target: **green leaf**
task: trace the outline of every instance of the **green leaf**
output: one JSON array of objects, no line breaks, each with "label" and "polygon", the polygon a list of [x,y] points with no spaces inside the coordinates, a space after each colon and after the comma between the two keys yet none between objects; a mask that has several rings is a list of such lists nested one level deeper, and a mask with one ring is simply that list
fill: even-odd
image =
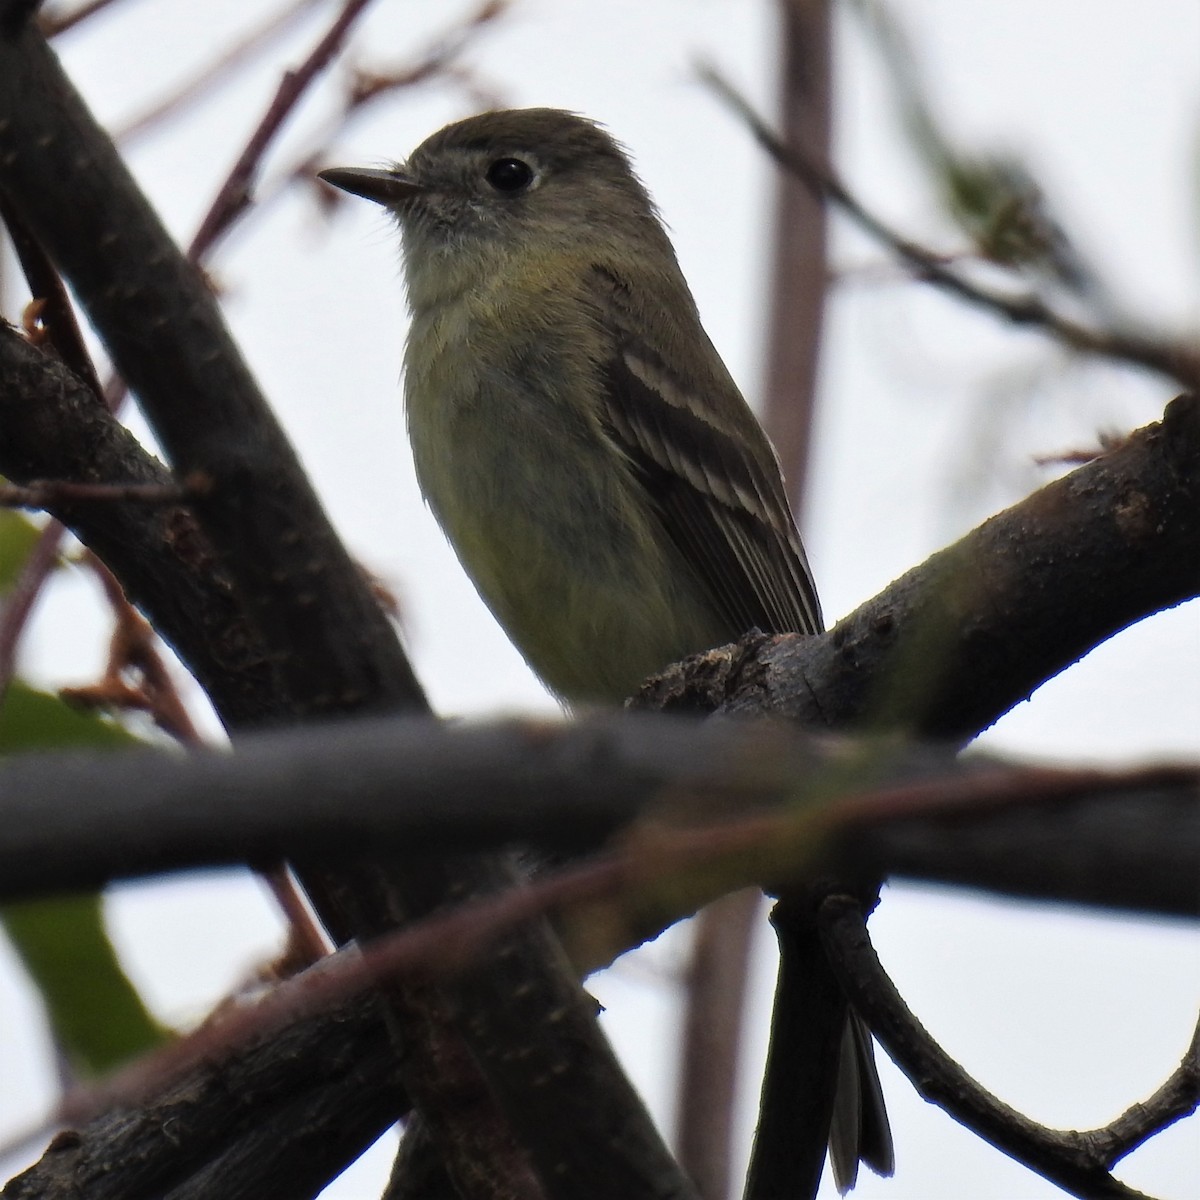
[{"label": "green leaf", "polygon": [[[0,907],[0,922],[39,992],[56,1045],[77,1075],[87,1078],[100,1074],[164,1041],[167,1034],[149,1012],[121,966],[104,926],[101,896],[88,895],[13,904]],[[122,747],[139,740],[111,720],[70,708],[60,699],[14,680],[0,713],[0,753],[83,747]]]},{"label": "green leaf", "polygon": [[0,509],[0,594],[7,593],[14,585],[29,554],[40,535],[40,529],[26,516],[10,509]]},{"label": "green leaf", "polygon": [[36,690],[15,679],[0,709],[0,754],[30,751],[75,748],[120,748],[140,744],[140,739],[112,720],[98,714],[73,708],[56,695]]},{"label": "green leaf", "polygon": [[55,1043],[79,1078],[99,1076],[163,1042],[167,1035],[148,1010],[121,967],[104,925],[101,896],[95,894],[6,905],[0,914],[6,933],[40,994]]}]

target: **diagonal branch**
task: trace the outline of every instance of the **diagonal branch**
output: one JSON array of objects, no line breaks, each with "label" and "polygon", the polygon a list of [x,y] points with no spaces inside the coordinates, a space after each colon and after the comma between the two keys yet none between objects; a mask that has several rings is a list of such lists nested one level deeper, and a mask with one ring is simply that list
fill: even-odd
[{"label": "diagonal branch", "polygon": [[[156,1200],[167,1195],[188,1200],[210,1197],[313,1196],[395,1120],[400,1083],[379,1006],[360,1003],[301,1017],[284,1028],[274,1027],[232,1052],[208,1056],[136,1109],[125,1103],[77,1130],[60,1134],[40,1162],[9,1182],[2,1192],[6,1200],[72,1200],[85,1194],[91,1200]],[[84,1113],[71,1110],[69,1098],[62,1118],[77,1123]]]},{"label": "diagonal branch", "polygon": [[[1110,1138],[1105,1130],[1082,1133],[1068,1133],[1051,1130],[1027,1118],[986,1091],[942,1051],[909,1010],[884,971],[868,940],[863,914],[857,903],[841,895],[826,898],[818,915],[820,930],[839,978],[856,1008],[866,1017],[873,1031],[923,1097],[939,1105],[1002,1151],[1082,1200],[1145,1200],[1142,1194],[1112,1178],[1112,1163],[1134,1146]],[[1192,1094],[1182,1104],[1178,1100],[1180,1072],[1167,1085],[1172,1102],[1151,1101],[1157,1109],[1152,1123],[1156,1131],[1196,1108],[1200,1102],[1199,1077],[1193,1064],[1182,1073]]]},{"label": "diagonal branch", "polygon": [[[0,41],[0,182],[10,202],[62,270],[146,413],[179,475],[203,475],[210,485],[193,509],[267,645],[269,665],[297,716],[350,708],[423,706],[421,692],[391,628],[332,529],[292,449],[247,367],[201,274],[183,259],[120,158],[34,30],[28,29]],[[31,94],[49,98],[41,105],[26,102]]]},{"label": "diagonal branch", "polygon": [[124,146],[182,112],[202,96],[216,88],[273,41],[285,34],[313,8],[325,0],[291,0],[287,4],[271,14],[261,23],[242,35],[232,46],[222,49],[217,56],[192,75],[175,85],[168,94],[157,99],[151,106],[127,121],[113,133],[114,139]]},{"label": "diagonal branch", "polygon": [[1009,294],[974,282],[948,264],[945,258],[895,231],[872,212],[841,182],[832,169],[779,138],[736,90],[714,68],[702,67],[699,75],[742,120],[756,140],[779,166],[802,181],[807,187],[845,212],[857,225],[907,265],[917,277],[970,304],[991,312],[1018,326],[1040,328],[1067,347],[1147,368],[1191,389],[1200,388],[1200,347],[1194,342],[1168,340],[1135,330],[1089,327],[1064,315],[1038,294]]},{"label": "diagonal branch", "polygon": [[266,150],[307,89],[324,70],[340,50],[352,26],[368,7],[372,0],[343,0],[342,8],[323,36],[298,68],[285,74],[271,104],[224,181],[188,249],[187,256],[191,261],[199,261],[249,204],[254,175]]},{"label": "diagonal branch", "polygon": [[819,638],[775,637],[708,655],[706,672],[672,668],[647,685],[642,695],[648,705],[669,710],[764,714],[798,721],[807,728],[862,726],[908,730],[925,738],[969,740],[1050,678],[1131,623],[1200,595],[1200,399],[1184,395],[1169,403],[1162,421],[1133,433],[1113,450],[1031,494],[904,575]]}]

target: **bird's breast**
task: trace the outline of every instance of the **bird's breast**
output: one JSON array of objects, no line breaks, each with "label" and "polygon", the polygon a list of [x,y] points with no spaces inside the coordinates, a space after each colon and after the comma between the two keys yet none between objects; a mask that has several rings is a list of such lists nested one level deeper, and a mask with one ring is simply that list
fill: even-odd
[{"label": "bird's breast", "polygon": [[421,352],[408,356],[406,386],[410,439],[421,489],[481,595],[535,671],[559,695],[574,702],[621,700],[648,674],[676,658],[710,644],[706,613],[694,611],[680,588],[680,570],[630,463],[601,430],[588,388],[600,385],[583,337],[576,332],[537,327],[533,337],[507,338],[490,329],[488,321],[441,313],[413,331]]}]

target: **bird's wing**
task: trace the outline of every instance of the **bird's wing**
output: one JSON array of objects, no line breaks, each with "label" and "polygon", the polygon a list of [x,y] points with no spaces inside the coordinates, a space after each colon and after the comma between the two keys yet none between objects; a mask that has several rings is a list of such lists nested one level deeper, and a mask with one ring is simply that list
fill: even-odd
[{"label": "bird's wing", "polygon": [[598,310],[611,338],[605,360],[604,421],[607,433],[634,467],[651,497],[666,534],[704,583],[733,640],[755,627],[764,632],[819,632],[823,626],[815,587],[790,510],[774,450],[702,332],[707,360],[685,378],[666,364],[637,332],[640,322],[627,308],[627,289],[615,275],[597,268],[593,285],[603,293]]}]

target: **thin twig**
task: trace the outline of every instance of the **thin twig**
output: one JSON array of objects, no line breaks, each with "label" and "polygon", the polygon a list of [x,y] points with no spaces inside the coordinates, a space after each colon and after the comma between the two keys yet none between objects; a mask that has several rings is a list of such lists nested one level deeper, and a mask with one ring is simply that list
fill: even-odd
[{"label": "thin twig", "polygon": [[6,597],[0,612],[0,704],[2,704],[16,672],[17,654],[20,641],[47,578],[58,563],[60,549],[67,530],[57,519],[51,519],[43,529],[22,566],[16,581]]},{"label": "thin twig", "polygon": [[53,13],[40,15],[38,19],[39,29],[48,40],[72,29],[86,20],[114,4],[117,0],[89,0],[76,9],[59,15]]},{"label": "thin twig", "polygon": [[443,72],[458,58],[477,30],[501,17],[508,8],[509,0],[484,0],[477,9],[465,17],[451,29],[438,36],[414,60],[390,70],[356,71],[346,97],[346,115],[382,94],[415,85]]},{"label": "thin twig", "polygon": [[[100,582],[115,620],[103,680],[89,688],[62,689],[64,697],[83,705],[146,711],[158,727],[187,747],[198,748],[205,743],[190,716],[158,648],[158,640],[152,627],[130,603],[116,577],[94,553],[87,551],[85,560]],[[283,978],[318,961],[329,952],[330,945],[286,867],[272,864],[258,871],[277,902],[288,926],[288,946],[273,966],[272,973]],[[125,676],[131,671],[138,682],[132,686],[125,683]]]},{"label": "thin twig", "polygon": [[[42,334],[69,369],[99,397],[105,396],[87,349],[69,296],[60,276],[39,242],[15,208],[0,194],[0,219],[7,229],[36,306],[31,305],[26,314],[33,315]],[[47,578],[57,562],[66,529],[58,520],[51,518],[22,567],[17,582],[0,612],[0,699],[2,703],[14,675],[20,640]]]},{"label": "thin twig", "polygon": [[252,180],[268,147],[305,92],[340,49],[353,24],[372,0],[345,0],[342,9],[329,28],[300,66],[284,74],[273,100],[224,182],[188,248],[187,257],[198,262],[249,205]]},{"label": "thin twig", "polygon": [[[457,61],[478,31],[504,14],[510,0],[482,0],[481,4],[452,28],[439,34],[421,51],[404,63],[389,69],[354,70],[343,95],[340,109],[310,138],[308,150],[297,157],[293,164],[278,173],[274,185],[258,198],[260,207],[271,204],[297,181],[312,186],[316,170],[327,161],[330,145],[335,137],[343,133],[355,118],[363,114],[381,99],[435,77],[455,82],[472,94],[477,108],[503,107],[502,103]],[[316,194],[320,203],[331,206],[339,203],[338,195],[331,189],[322,186]]]},{"label": "thin twig", "polygon": [[939,1105],[954,1118],[1005,1153],[1082,1200],[1130,1200],[1144,1195],[1111,1177],[1113,1163],[1151,1132],[1157,1132],[1196,1107],[1198,1075],[1193,1067],[1186,1075],[1191,1091],[1189,1104],[1178,1104],[1176,1086],[1158,1090],[1156,1098],[1169,1091],[1172,1099],[1159,1105],[1147,1131],[1131,1143],[1109,1136],[1125,1119],[1124,1115],[1106,1129],[1081,1133],[1052,1130],[1033,1121],[993,1096],[946,1054],[912,1014],[881,965],[869,941],[862,911],[848,896],[829,896],[819,909],[818,924],[826,950],[854,1006],[923,1097]]},{"label": "thin twig", "polygon": [[817,194],[836,205],[862,229],[906,263],[918,277],[974,305],[1000,315],[1015,325],[1039,328],[1071,349],[1141,366],[1173,379],[1186,388],[1200,388],[1200,347],[1192,343],[1165,339],[1129,330],[1094,328],[1081,324],[1056,310],[1037,293],[1009,294],[975,283],[950,267],[944,257],[902,235],[865,207],[826,164],[817,162],[779,138],[736,89],[709,65],[699,68],[700,77],[742,119],[761,146],[784,169],[796,176]]},{"label": "thin twig", "polygon": [[1079,1134],[1080,1138],[1091,1143],[1104,1161],[1114,1164],[1137,1148],[1152,1136],[1177,1120],[1195,1113],[1200,1104],[1200,1019],[1198,1019],[1191,1041],[1175,1071],[1146,1101],[1134,1104],[1102,1129]]},{"label": "thin twig", "polygon": [[[129,602],[115,576],[92,551],[86,551],[83,560],[100,582],[114,619],[114,630],[110,640],[108,659],[102,681],[93,687],[68,689],[64,693],[79,703],[118,708],[131,708],[149,713],[158,726],[183,745],[196,748],[204,744],[155,645],[155,636],[149,624]],[[123,683],[127,672],[138,676],[139,685],[131,688]]]},{"label": "thin twig", "polygon": [[181,503],[193,492],[185,485],[169,484],[165,485],[138,483],[85,483],[62,480],[35,480],[25,485],[0,485],[0,507],[39,509],[85,502],[129,502],[153,504]]},{"label": "thin twig", "polygon": [[[147,712],[158,727],[184,745],[197,749],[205,743],[185,706],[158,647],[158,641],[151,626],[129,602],[118,580],[96,555],[89,551],[84,559],[100,581],[114,617],[114,629],[110,642],[109,657],[102,680],[92,687],[63,689],[63,697],[74,703],[111,709],[130,709]],[[277,902],[288,926],[288,945],[273,965],[270,972],[277,977],[286,977],[317,962],[331,950],[329,944],[285,866],[270,865],[258,871]],[[137,681],[133,686],[125,683],[126,674],[132,672]]]},{"label": "thin twig", "polygon": [[290,4],[247,33],[231,47],[225,49],[213,60],[145,111],[133,118],[113,133],[114,141],[125,144],[143,135],[164,121],[176,115],[188,104],[214,88],[274,40],[286,32],[311,9],[322,4],[325,0],[291,0]]}]

